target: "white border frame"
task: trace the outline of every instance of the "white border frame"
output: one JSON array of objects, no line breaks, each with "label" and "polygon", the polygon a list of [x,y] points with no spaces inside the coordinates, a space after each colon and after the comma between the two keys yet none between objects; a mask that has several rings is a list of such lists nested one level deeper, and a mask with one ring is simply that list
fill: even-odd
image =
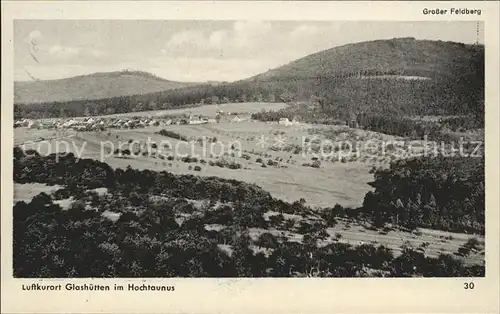
[{"label": "white border frame", "polygon": [[[382,2],[232,2],[228,1],[168,2],[127,2],[123,1],[94,2],[70,1],[36,2],[2,2],[2,116],[1,231],[2,313],[36,312],[45,313],[63,312],[67,313],[82,312],[137,313],[141,312],[184,313],[266,313],[399,312],[499,313],[499,165],[499,33],[499,2],[399,2],[394,1]],[[12,127],[13,73],[13,19],[178,19],[255,20],[293,20],[324,21],[328,20],[411,21],[485,21],[486,71],[486,254],[486,278],[412,279],[175,279],[148,279],[147,281],[175,285],[175,292],[71,292],[67,291],[49,292],[21,291],[21,285],[35,282],[114,283],[142,282],[142,280],[110,279],[33,280],[12,278],[12,202],[13,192],[12,163],[13,131]],[[482,9],[482,16],[430,16],[421,14],[424,7],[435,8],[465,7]],[[462,284],[467,281],[475,281],[475,290],[464,290]]]}]

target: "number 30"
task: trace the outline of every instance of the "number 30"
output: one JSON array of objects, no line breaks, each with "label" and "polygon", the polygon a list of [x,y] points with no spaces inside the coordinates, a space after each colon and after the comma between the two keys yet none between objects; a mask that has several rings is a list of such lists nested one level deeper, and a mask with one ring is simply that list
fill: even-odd
[{"label": "number 30", "polygon": [[469,290],[470,290],[474,289],[474,283],[472,282],[465,282],[464,285],[464,289]]}]

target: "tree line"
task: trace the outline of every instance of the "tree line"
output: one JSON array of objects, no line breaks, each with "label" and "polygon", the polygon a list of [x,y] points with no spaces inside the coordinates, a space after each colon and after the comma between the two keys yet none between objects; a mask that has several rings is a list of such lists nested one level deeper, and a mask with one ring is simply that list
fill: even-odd
[{"label": "tree line", "polygon": [[379,169],[374,173],[375,179],[371,184],[376,190],[366,193],[361,211],[366,214],[378,225],[390,223],[412,229],[422,227],[464,233],[472,233],[485,234],[485,191],[484,158],[454,157],[448,157],[438,156],[396,161],[392,163],[389,169]]}]

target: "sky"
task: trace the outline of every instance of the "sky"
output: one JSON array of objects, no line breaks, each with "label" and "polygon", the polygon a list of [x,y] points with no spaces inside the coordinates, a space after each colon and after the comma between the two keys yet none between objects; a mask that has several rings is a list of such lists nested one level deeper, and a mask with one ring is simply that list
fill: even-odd
[{"label": "sky", "polygon": [[[473,43],[477,40],[477,22],[350,22],[264,21],[205,21],[115,20],[16,20],[14,24],[14,80],[21,81],[55,79],[99,72],[120,71],[125,69],[146,71],[169,80],[190,82],[223,81],[229,82],[250,77],[319,51],[350,43],[372,40],[401,37]],[[483,43],[484,38],[481,24],[479,41]]]}]

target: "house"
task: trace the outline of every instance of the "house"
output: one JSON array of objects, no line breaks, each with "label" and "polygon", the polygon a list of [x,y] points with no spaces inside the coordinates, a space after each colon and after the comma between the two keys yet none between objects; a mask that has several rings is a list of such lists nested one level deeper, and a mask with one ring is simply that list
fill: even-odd
[{"label": "house", "polygon": [[197,117],[189,115],[188,124],[200,124],[204,123],[202,119],[199,117]]},{"label": "house", "polygon": [[241,119],[237,116],[235,116],[235,117],[231,119],[232,124],[233,123],[236,123],[241,122]]},{"label": "house", "polygon": [[54,127],[54,126],[53,122],[49,121],[42,121],[40,122],[39,122],[37,127],[46,129],[50,129]]},{"label": "house", "polygon": [[280,118],[279,123],[281,125],[291,125],[291,122],[287,119],[289,118]]},{"label": "house", "polygon": [[61,125],[64,128],[68,128],[77,123],[74,119],[71,119],[65,122]]},{"label": "house", "polygon": [[209,118],[208,120],[207,118],[207,123],[217,123],[217,120],[213,118]]},{"label": "house", "polygon": [[204,120],[200,119],[192,119],[194,120],[190,120],[189,123],[189,124],[194,125],[208,123]]}]

